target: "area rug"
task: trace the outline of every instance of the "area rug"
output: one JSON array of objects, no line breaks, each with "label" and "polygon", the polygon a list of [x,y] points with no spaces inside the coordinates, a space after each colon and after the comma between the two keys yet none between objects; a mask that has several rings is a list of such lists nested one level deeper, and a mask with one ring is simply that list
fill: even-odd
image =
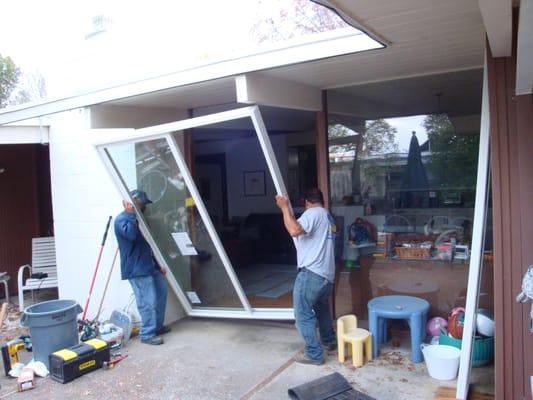
[{"label": "area rug", "polygon": [[255,296],[274,299],[278,298],[291,291],[293,287],[296,274],[296,267],[288,265],[264,264],[257,264],[239,272],[239,278],[246,294],[250,296]]}]

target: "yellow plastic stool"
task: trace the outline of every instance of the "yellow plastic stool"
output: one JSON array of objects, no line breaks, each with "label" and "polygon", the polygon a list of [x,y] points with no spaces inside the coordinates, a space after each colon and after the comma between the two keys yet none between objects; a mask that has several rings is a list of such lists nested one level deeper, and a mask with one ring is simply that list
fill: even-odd
[{"label": "yellow plastic stool", "polygon": [[357,317],[354,315],[346,315],[337,319],[337,332],[338,352],[339,362],[343,363],[345,360],[345,344],[351,345],[352,362],[355,367],[359,367],[363,365],[363,346],[367,361],[372,361],[372,335],[369,331],[357,327]]}]

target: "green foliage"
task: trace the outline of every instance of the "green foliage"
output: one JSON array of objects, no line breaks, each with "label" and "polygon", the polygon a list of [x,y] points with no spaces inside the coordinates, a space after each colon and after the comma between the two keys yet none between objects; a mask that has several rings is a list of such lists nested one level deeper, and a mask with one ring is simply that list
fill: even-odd
[{"label": "green foliage", "polygon": [[256,21],[250,31],[251,36],[255,38],[258,43],[267,42],[278,42],[319,32],[325,32],[348,26],[336,13],[323,6],[308,0],[293,0],[289,2],[266,0],[257,1]]},{"label": "green foliage", "polygon": [[20,71],[13,61],[9,56],[3,57],[0,53],[0,108],[5,107],[10,96],[17,83],[20,76]]},{"label": "green foliage", "polygon": [[450,120],[447,115],[439,114],[441,115],[428,115],[424,120],[423,124],[427,132],[430,143],[431,156],[426,166],[432,177],[432,181],[436,182],[440,188],[475,188],[477,172],[477,165],[479,145],[479,134],[470,133],[468,134],[457,134]]},{"label": "green foliage", "polygon": [[330,139],[343,138],[349,139],[340,144],[330,146],[330,152],[347,152],[352,150],[359,151],[358,158],[363,158],[360,156],[379,155],[383,155],[390,153],[397,152],[399,147],[395,137],[397,130],[384,119],[377,119],[379,120],[367,121],[366,126],[366,130],[362,138],[362,142],[359,143],[360,134],[340,124],[332,125],[328,126],[328,134]]},{"label": "green foliage", "polygon": [[395,137],[397,133],[397,129],[392,126],[384,119],[376,119],[378,120],[367,121],[366,126],[366,131],[363,142],[362,150],[362,154],[366,156],[373,155],[393,153],[398,151],[399,147]]}]

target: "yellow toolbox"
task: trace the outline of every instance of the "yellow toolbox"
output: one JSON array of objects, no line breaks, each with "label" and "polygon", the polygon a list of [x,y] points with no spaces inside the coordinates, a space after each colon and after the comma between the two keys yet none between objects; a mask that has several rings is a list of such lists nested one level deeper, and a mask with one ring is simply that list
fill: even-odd
[{"label": "yellow toolbox", "polygon": [[62,383],[66,383],[71,381],[76,378],[94,370],[102,367],[104,361],[109,363],[110,355],[110,349],[108,345],[105,341],[98,339],[92,339],[69,348],[54,352],[49,357],[50,372],[52,379]]}]

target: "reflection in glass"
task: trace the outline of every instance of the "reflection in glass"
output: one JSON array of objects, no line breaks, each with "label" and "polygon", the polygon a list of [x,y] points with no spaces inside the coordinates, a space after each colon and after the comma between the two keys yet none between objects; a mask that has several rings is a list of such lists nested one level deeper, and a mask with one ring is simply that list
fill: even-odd
[{"label": "reflection in glass", "polygon": [[128,191],[135,189],[144,190],[153,202],[140,217],[144,219],[149,232],[160,251],[173,276],[194,308],[207,307],[242,309],[242,305],[211,239],[188,189],[185,184],[182,174],[172,154],[165,138],[134,143],[113,145],[106,148],[106,152],[122,182]]}]

